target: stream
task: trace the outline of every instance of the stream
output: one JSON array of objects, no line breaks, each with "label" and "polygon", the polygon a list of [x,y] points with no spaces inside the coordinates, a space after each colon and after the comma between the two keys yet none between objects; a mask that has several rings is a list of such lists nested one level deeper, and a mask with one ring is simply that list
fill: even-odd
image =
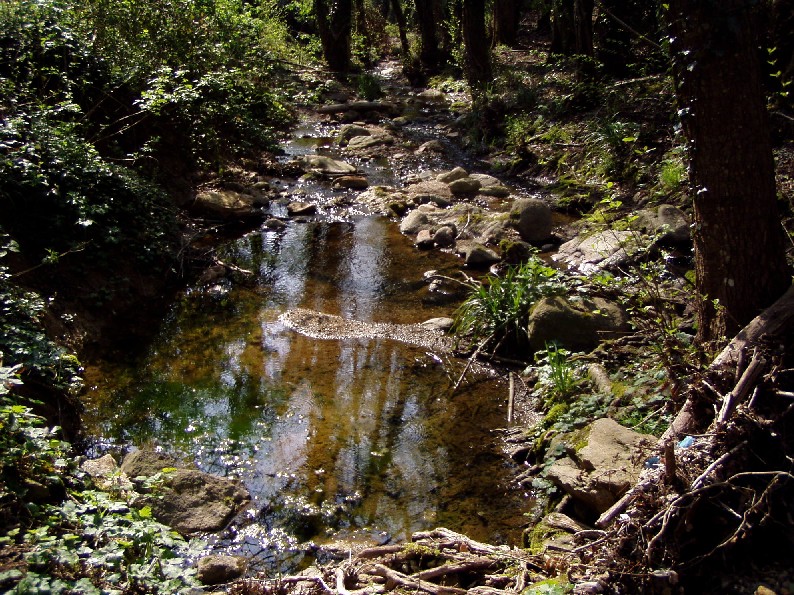
[{"label": "stream", "polygon": [[[241,479],[253,498],[248,510],[220,535],[208,536],[213,548],[250,557],[255,568],[287,572],[307,562],[320,546],[358,542],[372,545],[406,541],[414,531],[443,526],[487,542],[518,544],[532,503],[525,491],[510,483],[516,468],[503,451],[500,431],[507,423],[508,389],[506,380],[490,369],[474,367],[457,390],[452,389],[466,362],[433,350],[382,336],[314,338],[295,331],[279,318],[298,307],[366,323],[413,324],[452,314],[461,298],[430,292],[424,273],[431,270],[452,277],[461,267],[460,258],[443,251],[418,251],[392,220],[352,208],[338,208],[340,193],[315,180],[274,180],[276,184],[319,205],[318,216],[288,220],[284,230],[257,229],[216,248],[219,259],[255,273],[252,280],[221,279],[210,285],[189,287],[174,305],[145,354],[123,361],[94,362],[88,369],[87,430],[93,436],[94,454],[152,447],[176,455],[208,472]],[[285,144],[285,160],[327,146],[328,129],[308,121]],[[358,164],[372,183],[395,183],[396,175],[384,158]],[[272,216],[286,217],[285,205],[274,202],[269,209]]]}]

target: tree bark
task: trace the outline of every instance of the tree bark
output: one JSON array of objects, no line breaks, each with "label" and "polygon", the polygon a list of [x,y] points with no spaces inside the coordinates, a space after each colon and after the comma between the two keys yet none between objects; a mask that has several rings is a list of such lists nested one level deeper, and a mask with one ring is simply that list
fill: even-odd
[{"label": "tree bark", "polygon": [[352,4],[352,0],[335,0],[332,10],[326,0],[313,0],[313,8],[324,56],[328,65],[331,70],[344,75],[350,70],[351,64]]},{"label": "tree bark", "polygon": [[735,333],[788,288],[790,279],[785,257],[784,235],[776,202],[774,168],[759,54],[759,5],[741,0],[706,1],[698,0],[671,0],[669,11],[676,89],[683,126],[688,140],[691,191],[693,195],[695,263],[698,293],[706,298],[698,302],[698,340],[707,342],[720,340]]},{"label": "tree bark", "polygon": [[415,0],[416,19],[419,28],[421,45],[420,54],[420,64],[429,72],[435,72],[439,67],[441,60],[441,53],[439,47],[438,27],[437,12],[435,6],[435,0]]},{"label": "tree bark", "polygon": [[465,67],[466,75],[475,103],[485,90],[488,83],[492,82],[492,74],[490,60],[490,47],[485,24],[485,0],[463,0],[463,36],[465,47]]},{"label": "tree bark", "polygon": [[402,7],[401,0],[391,0],[391,4],[394,15],[397,22],[402,54],[403,58],[408,59],[410,55],[410,48],[407,33],[407,27],[405,15]]},{"label": "tree bark", "polygon": [[493,35],[495,44],[503,44],[509,47],[514,47],[517,41],[518,25],[520,18],[520,6],[518,0],[494,0],[493,9]]},{"label": "tree bark", "polygon": [[592,56],[594,52],[593,47],[593,25],[592,21],[594,6],[594,0],[554,0],[551,13],[552,29],[551,52],[566,55],[572,55],[579,54]]}]

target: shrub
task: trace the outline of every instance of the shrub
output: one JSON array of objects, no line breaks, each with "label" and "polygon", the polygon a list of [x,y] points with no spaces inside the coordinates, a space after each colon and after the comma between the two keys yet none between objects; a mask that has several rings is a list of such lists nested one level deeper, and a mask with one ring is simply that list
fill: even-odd
[{"label": "shrub", "polygon": [[541,297],[560,294],[565,292],[567,285],[562,274],[557,270],[547,266],[537,256],[532,256],[528,261],[516,267],[508,267],[502,277],[490,276],[482,283],[472,284],[471,293],[457,311],[455,317],[455,329],[457,333],[473,335],[477,340],[482,340],[483,347],[489,347],[494,350],[520,347],[526,343],[527,321],[531,307]]}]

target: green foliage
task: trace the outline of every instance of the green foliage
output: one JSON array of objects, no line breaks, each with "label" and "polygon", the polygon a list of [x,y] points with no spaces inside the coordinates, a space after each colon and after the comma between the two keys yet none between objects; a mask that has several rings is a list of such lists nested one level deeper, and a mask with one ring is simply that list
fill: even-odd
[{"label": "green foliage", "polygon": [[571,352],[554,344],[547,344],[545,350],[536,352],[535,357],[538,367],[539,383],[548,391],[547,404],[562,401],[571,396],[579,384],[576,368],[571,359]]},{"label": "green foliage", "polygon": [[[28,573],[4,573],[4,586],[11,586],[13,593],[186,593],[198,585],[190,560],[191,546],[171,529],[153,520],[149,507],[132,509],[129,502],[116,500],[106,493],[87,489],[69,451],[71,446],[58,438],[58,429],[46,427],[43,418],[35,415],[29,407],[19,404],[15,389],[22,383],[18,377],[19,366],[10,367],[0,364],[0,521],[3,525],[0,547],[18,546],[24,553]],[[63,500],[55,505],[32,502],[29,491],[33,486],[47,486],[51,500]],[[56,496],[67,489],[70,497],[63,499]]]},{"label": "green foliage", "polygon": [[81,138],[77,124],[60,121],[51,109],[6,119],[0,127],[0,176],[3,192],[0,196],[0,225],[17,240],[22,250],[30,257],[51,260],[53,253],[88,250],[106,251],[111,246],[123,247],[125,251],[135,254],[147,265],[152,266],[167,260],[174,249],[176,233],[175,212],[165,194],[154,185],[127,169],[110,164],[101,157],[93,146]]},{"label": "green foliage", "polygon": [[367,100],[374,100],[379,98],[383,95],[383,91],[379,79],[371,74],[363,73],[356,76],[355,79],[357,94]]},{"label": "green foliage", "polygon": [[565,595],[571,593],[574,587],[563,578],[555,578],[553,579],[549,579],[533,584],[522,591],[522,595]]},{"label": "green foliage", "polygon": [[659,182],[662,188],[669,192],[674,192],[679,190],[687,179],[687,166],[679,159],[671,158],[663,161],[659,174]]},{"label": "green foliage", "polygon": [[526,262],[516,267],[508,267],[502,276],[490,276],[481,283],[472,284],[471,293],[457,311],[455,315],[455,331],[460,334],[469,334],[482,341],[485,346],[495,349],[525,345],[527,320],[531,308],[537,300],[545,296],[564,294],[567,286],[562,273],[546,265],[537,257],[533,256]]}]

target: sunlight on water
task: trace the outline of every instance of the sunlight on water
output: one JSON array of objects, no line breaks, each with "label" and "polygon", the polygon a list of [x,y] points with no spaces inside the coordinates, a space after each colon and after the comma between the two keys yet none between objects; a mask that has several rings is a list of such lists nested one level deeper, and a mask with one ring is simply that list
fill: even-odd
[{"label": "sunlight on water", "polygon": [[125,447],[155,446],[177,453],[210,472],[239,477],[253,495],[252,524],[227,539],[230,548],[246,552],[270,547],[271,556],[306,539],[320,540],[363,531],[382,539],[403,540],[415,531],[442,524],[481,539],[516,542],[527,504],[524,496],[501,484],[507,464],[490,429],[505,426],[507,389],[503,380],[479,373],[452,396],[450,389],[463,364],[387,339],[316,340],[291,331],[277,319],[288,308],[308,308],[361,321],[411,323],[450,314],[454,306],[434,306],[421,275],[430,268],[450,274],[459,265],[450,254],[418,251],[385,220],[371,217],[352,223],[291,223],[284,232],[256,231],[222,248],[220,258],[256,273],[256,281],[190,290],[174,308],[149,351],[141,360],[124,364],[104,362],[89,370],[95,384],[89,421],[98,441]]}]

